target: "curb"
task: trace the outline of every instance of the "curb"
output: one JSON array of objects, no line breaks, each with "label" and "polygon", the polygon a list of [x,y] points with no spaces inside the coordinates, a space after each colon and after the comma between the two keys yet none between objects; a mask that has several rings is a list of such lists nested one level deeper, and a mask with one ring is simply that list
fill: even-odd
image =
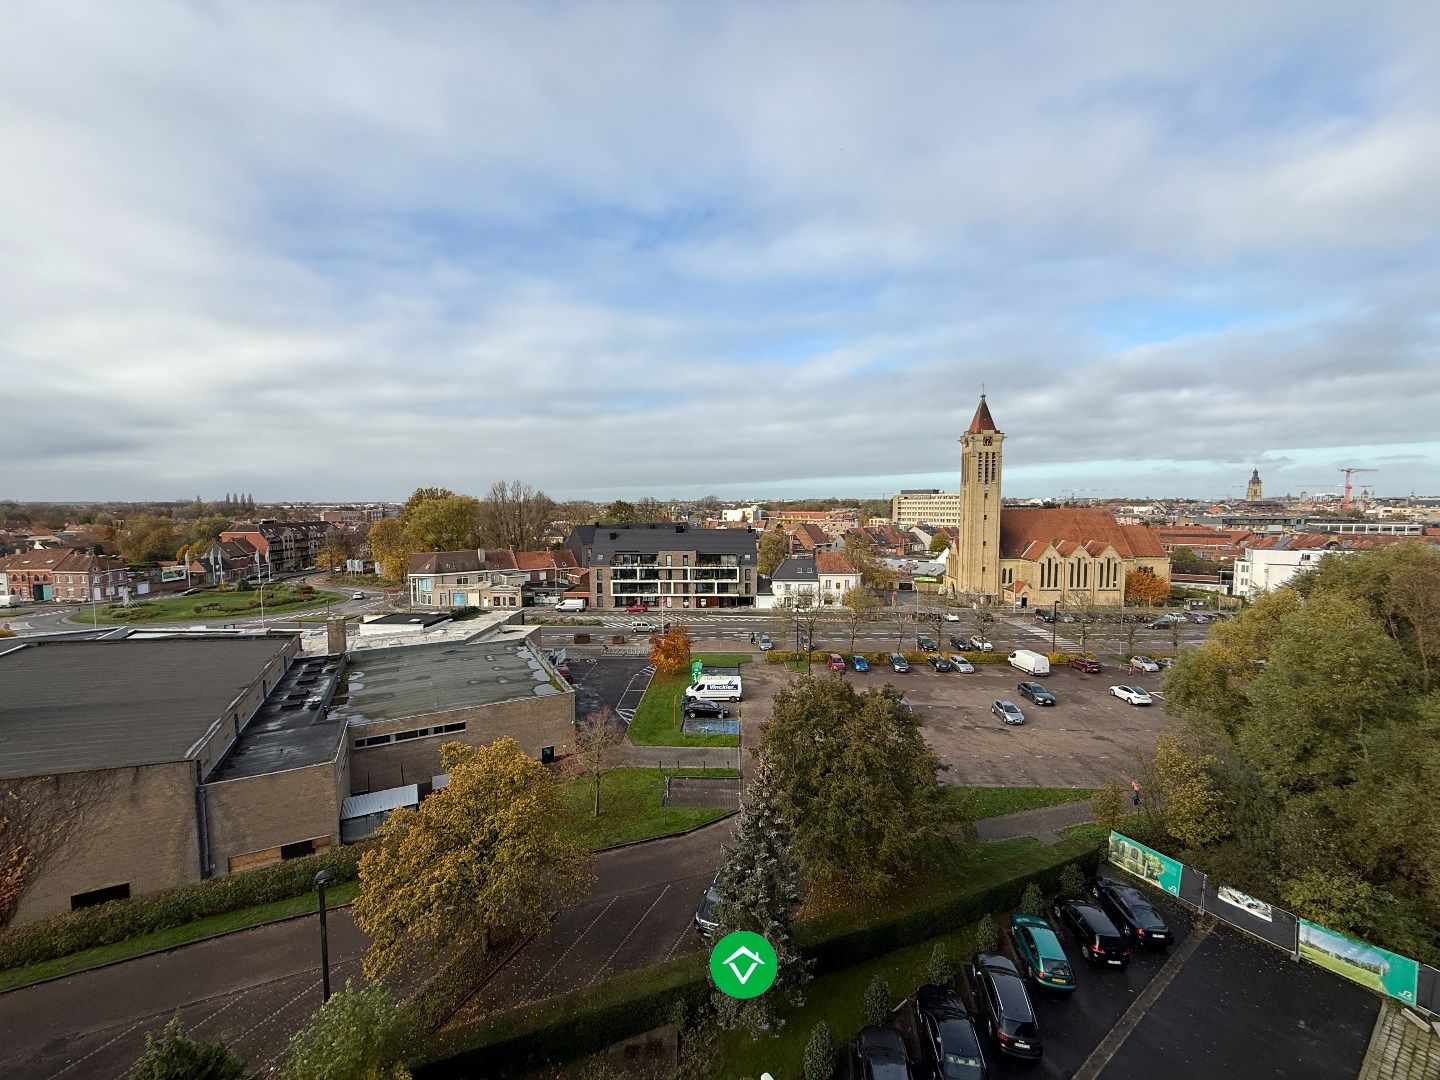
[{"label": "curb", "polygon": [[595,849],[594,854],[599,855],[607,853],[687,836],[698,831],[717,825],[737,815],[739,810],[727,811],[723,816],[706,823],[692,827],[681,832],[673,833],[626,842],[599,849]]}]

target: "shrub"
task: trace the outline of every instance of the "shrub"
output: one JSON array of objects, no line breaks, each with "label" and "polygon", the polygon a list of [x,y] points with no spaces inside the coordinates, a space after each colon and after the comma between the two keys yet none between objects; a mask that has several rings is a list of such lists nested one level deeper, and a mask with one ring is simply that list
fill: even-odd
[{"label": "shrub", "polygon": [[405,1036],[403,1017],[397,1012],[394,996],[382,983],[372,982],[360,989],[347,980],[344,987],[328,1000],[290,1040],[286,1062],[280,1074],[285,1080],[366,1080],[395,1075],[393,1067],[400,1056]]},{"label": "shrub", "polygon": [[481,612],[479,607],[472,605],[451,607],[449,615],[453,621],[466,621],[478,618]]},{"label": "shrub", "polygon": [[1020,913],[1031,916],[1041,916],[1045,904],[1044,896],[1039,887],[1036,883],[1032,882],[1025,887],[1020,904]]},{"label": "shrub", "polygon": [[993,952],[998,948],[1000,939],[998,927],[993,915],[987,912],[978,920],[976,927],[976,946],[978,952]]},{"label": "shrub", "polygon": [[882,974],[877,972],[872,978],[865,991],[861,1003],[862,1022],[867,1025],[879,1025],[884,1023],[890,1012],[892,999],[890,986]]},{"label": "shrub", "polygon": [[933,948],[925,969],[925,976],[928,982],[940,984],[948,983],[953,974],[953,963],[944,943],[939,941]]},{"label": "shrub", "polygon": [[209,1043],[196,1040],[183,1033],[178,1018],[170,1021],[160,1034],[147,1033],[145,1050],[128,1075],[131,1080],[241,1080],[246,1074],[244,1062],[222,1042]]},{"label": "shrub", "polygon": [[1083,870],[1076,863],[1069,863],[1062,870],[1059,879],[1059,892],[1065,899],[1076,900],[1081,899],[1084,894],[1086,881]]},{"label": "shrub", "polygon": [[831,1080],[834,1071],[836,1051],[833,1037],[826,1022],[822,1019],[814,1027],[805,1048],[803,1065],[805,1080]]},{"label": "shrub", "polygon": [[1125,806],[1126,794],[1117,781],[1112,778],[1107,780],[1104,786],[1097,790],[1091,799],[1091,806],[1096,824],[1108,831],[1117,830],[1126,812]]},{"label": "shrub", "polygon": [[0,970],[29,965],[117,942],[136,935],[177,927],[210,916],[303,895],[313,890],[314,875],[324,866],[334,867],[337,882],[355,879],[362,845],[337,847],[305,857],[211,879],[189,886],[137,898],[113,901],[0,931]]}]

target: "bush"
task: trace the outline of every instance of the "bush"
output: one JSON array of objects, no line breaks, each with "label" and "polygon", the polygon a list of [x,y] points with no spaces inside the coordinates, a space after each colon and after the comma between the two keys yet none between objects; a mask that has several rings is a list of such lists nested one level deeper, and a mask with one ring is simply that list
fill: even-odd
[{"label": "bush", "polygon": [[142,897],[101,904],[0,931],[0,970],[30,965],[120,941],[133,936],[181,926],[206,917],[303,895],[313,890],[313,877],[324,866],[334,867],[337,882],[355,879],[362,846],[340,846],[309,856],[207,880],[194,885]]},{"label": "bush", "polygon": [[867,986],[861,1001],[861,1010],[862,1022],[866,1025],[883,1025],[890,1014],[892,1001],[891,988],[883,975],[877,972]]},{"label": "bush", "polygon": [[832,1080],[835,1064],[836,1050],[833,1037],[826,1022],[822,1019],[813,1028],[804,1052],[804,1072],[805,1080]]},{"label": "bush", "polygon": [[222,1042],[209,1043],[196,1040],[183,1033],[178,1018],[170,1021],[160,1034],[147,1033],[145,1050],[128,1075],[129,1080],[241,1080],[246,1074],[244,1062]]},{"label": "bush", "polygon": [[1084,895],[1086,882],[1085,875],[1082,869],[1076,863],[1069,863],[1062,869],[1059,879],[1059,893],[1064,899],[1075,900],[1081,899]]},{"label": "bush", "polygon": [[940,942],[934,946],[926,966],[925,976],[929,983],[944,984],[949,982],[954,972],[954,965],[944,943]]},{"label": "bush", "polygon": [[992,914],[986,912],[978,921],[976,927],[976,949],[980,952],[993,952],[998,948],[1000,939],[998,926]]},{"label": "bush", "polygon": [[465,621],[474,619],[479,617],[481,610],[478,606],[471,605],[452,607],[449,612],[450,618],[454,621]]},{"label": "bush", "polygon": [[1026,915],[1038,917],[1042,915],[1045,903],[1044,895],[1037,884],[1032,882],[1025,887],[1020,904],[1020,912]]}]

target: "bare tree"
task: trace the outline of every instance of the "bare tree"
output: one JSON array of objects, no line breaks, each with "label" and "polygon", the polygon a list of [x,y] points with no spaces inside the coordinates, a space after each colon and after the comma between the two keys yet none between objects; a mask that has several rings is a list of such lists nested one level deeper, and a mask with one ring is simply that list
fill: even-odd
[{"label": "bare tree", "polygon": [[983,640],[990,641],[990,629],[996,620],[996,616],[988,600],[983,598],[977,601],[973,613],[973,621],[977,636]]},{"label": "bare tree", "polygon": [[488,546],[512,548],[518,550],[533,550],[539,548],[541,539],[549,530],[556,517],[556,503],[543,492],[535,490],[518,479],[507,483],[499,481],[492,484],[481,505],[480,528],[482,543]]},{"label": "bare tree", "polygon": [[853,655],[859,625],[874,617],[881,609],[881,604],[872,590],[862,585],[847,590],[842,598],[841,603],[845,610],[850,632],[850,650]]},{"label": "bare tree", "polygon": [[618,756],[618,750],[626,741],[626,727],[612,709],[607,707],[591,714],[577,724],[576,749],[571,759],[571,775],[586,777],[593,781],[594,793],[593,815],[598,818],[601,808],[601,783],[603,774],[615,766]]},{"label": "bare tree", "polygon": [[77,839],[87,833],[98,808],[105,802],[105,786],[92,776],[82,780],[77,774],[23,778],[5,781],[0,801],[0,929],[9,924],[26,890],[60,854],[70,848]]}]

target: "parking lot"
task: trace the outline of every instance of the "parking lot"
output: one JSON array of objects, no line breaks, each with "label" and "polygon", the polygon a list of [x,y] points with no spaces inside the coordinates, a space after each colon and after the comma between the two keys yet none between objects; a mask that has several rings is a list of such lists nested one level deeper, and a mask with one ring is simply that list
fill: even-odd
[{"label": "parking lot", "polygon": [[[1077,963],[1077,989],[1070,995],[1031,990],[1044,1044],[1043,1058],[1035,1064],[1001,1058],[990,1041],[984,1045],[993,1076],[1026,1076],[1034,1080],[1068,1078],[1085,1068],[1084,1076],[1109,1080],[1206,1080],[1226,1076],[1250,1080],[1349,1080],[1357,1075],[1378,1012],[1379,1000],[1361,988],[1317,967],[1293,962],[1288,955],[1223,924],[1214,924],[1192,943],[1190,937],[1200,932],[1191,913],[1176,902],[1152,893],[1150,898],[1177,936],[1170,950],[1138,950],[1123,971]],[[913,1062],[921,1060],[912,1001],[904,1003],[892,1020],[905,1038]],[[959,989],[973,1013],[976,1005],[967,985]],[[1078,955],[1071,938],[1060,936],[1072,959]],[[1156,979],[1157,994],[1141,997]],[[1007,935],[1005,953],[1016,959]]]},{"label": "parking lot", "polygon": [[[975,674],[937,673],[927,665],[913,665],[910,674],[895,674],[888,666],[873,665],[868,673],[849,672],[845,677],[861,686],[891,683],[901,690],[920,715],[926,740],[950,767],[943,780],[950,784],[1008,786],[1095,786],[1110,778],[1122,780],[1134,775],[1138,755],[1150,752],[1165,722],[1159,674],[1131,674],[1109,663],[1101,674],[1088,674],[1060,665],[1040,681],[1058,700],[1055,706],[1039,707],[1017,695],[1016,684],[1029,678],[1006,665],[977,665]],[[1141,687],[1154,696],[1155,705],[1134,707],[1110,695],[1109,686],[1119,683]],[[1007,698],[1021,707],[1027,722],[1019,727],[1004,724],[989,712],[996,698]]]}]

